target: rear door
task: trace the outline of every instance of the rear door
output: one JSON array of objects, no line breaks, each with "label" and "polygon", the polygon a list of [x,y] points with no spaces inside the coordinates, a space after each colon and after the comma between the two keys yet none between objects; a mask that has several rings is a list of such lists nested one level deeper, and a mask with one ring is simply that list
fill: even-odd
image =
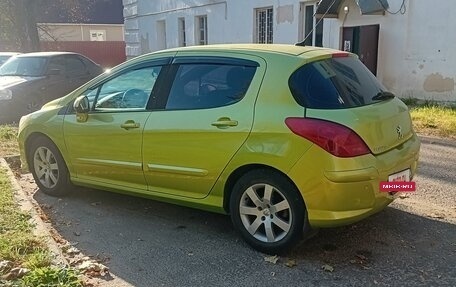
[{"label": "rear door", "polygon": [[143,143],[144,151],[143,163],[146,180],[150,191],[159,192],[193,198],[202,198],[207,195],[227,164],[248,137],[254,120],[254,105],[265,70],[265,64],[262,59],[252,56],[237,56],[236,54],[226,57],[209,56],[199,57],[191,53],[180,52],[175,59],[170,70],[169,83],[158,102],[159,110],[153,111],[145,126]]}]

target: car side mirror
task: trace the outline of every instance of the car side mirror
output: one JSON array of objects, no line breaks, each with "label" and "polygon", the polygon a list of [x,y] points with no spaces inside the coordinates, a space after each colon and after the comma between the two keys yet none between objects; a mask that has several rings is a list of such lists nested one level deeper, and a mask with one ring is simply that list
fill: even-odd
[{"label": "car side mirror", "polygon": [[47,74],[48,75],[59,75],[61,74],[61,70],[59,69],[50,69]]},{"label": "car side mirror", "polygon": [[85,96],[79,96],[74,102],[73,106],[75,111],[76,111],[76,118],[78,122],[86,122],[88,118],[88,114],[90,110],[90,106],[88,98]]}]

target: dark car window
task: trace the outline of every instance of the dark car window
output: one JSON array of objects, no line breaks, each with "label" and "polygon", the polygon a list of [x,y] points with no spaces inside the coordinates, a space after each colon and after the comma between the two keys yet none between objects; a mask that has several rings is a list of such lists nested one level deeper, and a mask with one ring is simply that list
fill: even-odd
[{"label": "dark car window", "polygon": [[70,77],[86,75],[88,73],[85,65],[84,64],[78,57],[74,56],[66,56],[66,75]]},{"label": "dark car window", "polygon": [[[118,111],[136,109],[142,110],[145,109],[153,88],[161,70],[161,66],[152,66],[128,71],[106,82],[97,88],[92,89],[85,93],[95,110],[102,111]],[[91,103],[95,102],[95,106]]]},{"label": "dark car window", "polygon": [[0,68],[0,76],[42,76],[45,71],[45,65],[48,58],[42,57],[16,57],[3,64]]},{"label": "dark car window", "polygon": [[52,57],[49,62],[48,67],[48,72],[52,71],[53,70],[59,70],[61,74],[65,73],[65,62],[63,57],[61,56],[57,56],[59,57]]},{"label": "dark car window", "polygon": [[171,88],[166,106],[166,109],[198,109],[219,107],[235,103],[243,98],[248,88],[256,70],[256,67],[250,67],[220,64],[181,64],[178,68],[174,81]]},{"label": "dark car window", "polygon": [[377,102],[375,96],[381,94],[386,90],[383,86],[367,68],[357,59],[353,57],[341,57],[317,61],[304,65],[293,73],[289,80],[289,86],[293,96],[298,103],[305,107],[319,109],[338,109],[349,108],[367,105]]}]

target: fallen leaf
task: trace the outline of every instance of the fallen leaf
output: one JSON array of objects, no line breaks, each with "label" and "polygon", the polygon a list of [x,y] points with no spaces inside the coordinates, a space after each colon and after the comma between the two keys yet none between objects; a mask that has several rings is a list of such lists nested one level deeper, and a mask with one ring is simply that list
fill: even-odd
[{"label": "fallen leaf", "polygon": [[109,268],[104,265],[100,263],[95,262],[91,260],[89,260],[82,262],[78,267],[78,268],[81,272],[81,273],[94,277],[104,276],[109,272]]},{"label": "fallen leaf", "polygon": [[72,233],[76,236],[80,236],[82,234],[79,232],[74,232]]},{"label": "fallen leaf", "polygon": [[96,206],[101,205],[101,201],[97,201],[99,202],[95,202],[91,203],[92,206]]},{"label": "fallen leaf", "polygon": [[399,195],[400,200],[401,199],[404,199],[409,198],[409,195],[405,194],[403,194]]},{"label": "fallen leaf", "polygon": [[330,265],[326,264],[321,267],[324,271],[330,272],[333,272],[334,271],[334,267],[333,267]]},{"label": "fallen leaf", "polygon": [[9,272],[14,265],[12,261],[4,260],[2,261],[0,261],[0,273],[4,273]]},{"label": "fallen leaf", "polygon": [[275,277],[273,276],[275,276],[275,272],[271,272],[271,276]]},{"label": "fallen leaf", "polygon": [[274,264],[276,264],[279,258],[277,255],[273,255],[275,256],[268,256],[264,257],[264,261]]},{"label": "fallen leaf", "polygon": [[297,266],[296,260],[292,259],[288,259],[286,263],[285,262],[285,266],[286,266],[290,268],[295,267],[293,266]]},{"label": "fallen leaf", "polygon": [[444,219],[445,217],[444,215],[440,214],[430,214],[432,215],[428,215],[428,217],[438,219]]},{"label": "fallen leaf", "polygon": [[10,272],[2,277],[4,280],[8,280],[8,281],[17,279],[21,278],[31,271],[30,270],[26,268],[23,268],[17,267],[12,269],[11,268]]},{"label": "fallen leaf", "polygon": [[355,256],[361,260],[366,261],[369,259],[365,256],[361,254],[356,254]]},{"label": "fallen leaf", "polygon": [[71,247],[67,249],[66,252],[66,253],[70,255],[79,254],[80,252],[80,250],[75,247]]}]

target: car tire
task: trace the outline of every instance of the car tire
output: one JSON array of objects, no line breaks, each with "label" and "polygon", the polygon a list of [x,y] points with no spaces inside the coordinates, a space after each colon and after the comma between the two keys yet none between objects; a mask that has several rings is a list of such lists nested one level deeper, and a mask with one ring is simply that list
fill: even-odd
[{"label": "car tire", "polygon": [[67,166],[61,154],[56,146],[52,141],[45,137],[39,137],[34,139],[29,146],[28,159],[29,167],[36,183],[40,190],[49,195],[54,196],[60,196],[68,193],[74,188],[70,180]]},{"label": "car tire", "polygon": [[243,176],[235,183],[230,199],[230,208],[231,218],[234,225],[248,244],[257,250],[269,254],[279,254],[288,250],[296,244],[302,237],[304,229],[308,230],[307,214],[304,202],[299,192],[292,182],[285,176],[275,171],[264,169],[250,171]]}]

